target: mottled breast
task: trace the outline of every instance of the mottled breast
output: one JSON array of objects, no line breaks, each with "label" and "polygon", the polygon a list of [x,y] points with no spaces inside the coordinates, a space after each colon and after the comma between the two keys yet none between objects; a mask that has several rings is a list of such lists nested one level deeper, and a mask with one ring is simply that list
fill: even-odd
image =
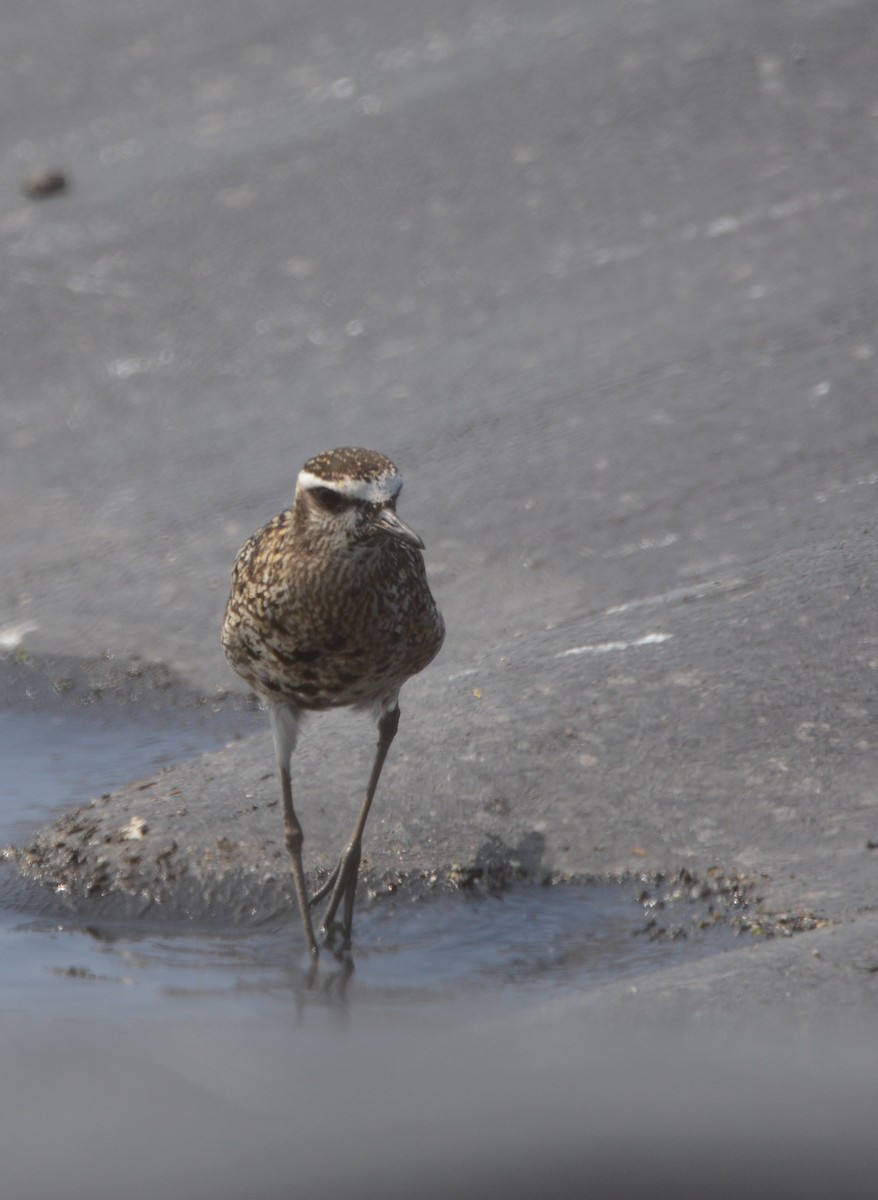
[{"label": "mottled breast", "polygon": [[326,555],[321,546],[293,544],[291,510],[285,511],[246,542],[236,561],[223,629],[223,646],[233,668],[256,690],[267,697],[282,697],[307,710],[347,705],[368,706],[394,695],[408,678],[426,667],[441,647],[445,627],[429,589],[421,552],[390,538],[351,554]]}]

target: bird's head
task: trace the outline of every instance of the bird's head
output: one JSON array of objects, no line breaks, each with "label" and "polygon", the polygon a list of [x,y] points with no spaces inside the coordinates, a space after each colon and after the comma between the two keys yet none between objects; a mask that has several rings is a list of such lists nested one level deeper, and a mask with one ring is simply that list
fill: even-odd
[{"label": "bird's head", "polygon": [[417,549],[423,549],[422,539],[397,516],[395,509],[402,482],[394,464],[382,454],[359,448],[341,448],[325,452],[310,459],[299,473],[296,486],[295,509],[299,528],[309,536],[317,537],[341,548],[352,549],[378,546],[388,538]]}]

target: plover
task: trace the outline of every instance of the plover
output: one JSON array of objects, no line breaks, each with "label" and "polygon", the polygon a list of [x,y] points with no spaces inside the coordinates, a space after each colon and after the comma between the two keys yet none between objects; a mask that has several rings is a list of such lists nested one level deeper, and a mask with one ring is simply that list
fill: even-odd
[{"label": "plover", "polygon": [[[223,646],[230,664],[267,704],[280,778],[287,846],[308,949],[314,957],[318,952],[310,909],[329,895],[321,931],[330,945],[339,931],[349,948],[363,833],[380,774],[399,722],[398,696],[404,681],[427,666],[441,648],[445,627],[427,583],[420,537],[398,518],[395,509],[402,482],[394,464],[381,454],[361,448],[339,448],[310,458],[298,475],[293,503],[245,542],[236,559],[222,633]],[[293,805],[290,763],[304,713],[343,706],[372,710],[377,719],[378,743],[370,778],[350,839],[333,872],[313,896],[308,895],[302,857],[303,831]],[[344,906],[341,923],[335,920],[340,904]]]}]

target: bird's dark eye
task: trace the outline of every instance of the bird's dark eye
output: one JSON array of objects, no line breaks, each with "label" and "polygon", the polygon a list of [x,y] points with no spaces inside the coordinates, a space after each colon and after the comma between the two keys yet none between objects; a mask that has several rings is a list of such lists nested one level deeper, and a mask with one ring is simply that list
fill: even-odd
[{"label": "bird's dark eye", "polygon": [[333,513],[339,513],[347,506],[347,502],[346,498],[336,491],[328,487],[318,487],[310,489],[310,493],[323,509]]}]

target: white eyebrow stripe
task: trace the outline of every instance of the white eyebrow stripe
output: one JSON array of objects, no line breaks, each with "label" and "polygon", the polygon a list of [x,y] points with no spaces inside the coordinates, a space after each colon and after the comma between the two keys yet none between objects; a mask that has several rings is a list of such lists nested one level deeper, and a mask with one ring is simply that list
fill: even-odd
[{"label": "white eyebrow stripe", "polygon": [[359,480],[348,477],[338,480],[327,480],[302,469],[298,476],[298,485],[306,490],[322,487],[327,487],[348,499],[370,503],[380,503],[396,496],[402,487],[402,479],[398,474],[392,474],[380,477],[376,480]]}]

